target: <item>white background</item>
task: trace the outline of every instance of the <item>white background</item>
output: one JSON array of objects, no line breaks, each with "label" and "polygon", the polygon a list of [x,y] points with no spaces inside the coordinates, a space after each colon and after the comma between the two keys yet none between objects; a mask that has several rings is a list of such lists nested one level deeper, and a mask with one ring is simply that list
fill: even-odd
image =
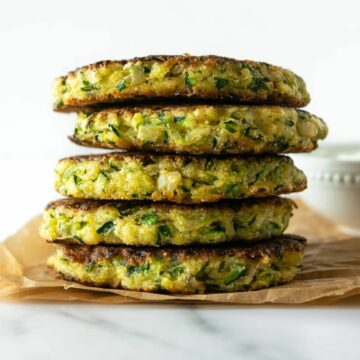
[{"label": "white background", "polygon": [[[308,110],[324,118],[330,127],[329,142],[360,141],[360,121],[358,113],[360,92],[360,1],[275,1],[196,0],[58,1],[33,1],[0,0],[0,240],[13,232],[35,214],[40,213],[47,202],[58,197],[53,188],[53,169],[58,158],[91,150],[74,146],[65,137],[73,132],[74,114],[58,114],[51,111],[51,85],[54,78],[82,65],[105,59],[119,59],[152,54],[215,54],[244,59],[261,60],[291,69],[304,78],[312,97]],[[95,359],[128,359],[144,357],[148,359],[177,358],[239,359],[242,354],[249,359],[359,359],[359,308],[304,309],[217,307],[196,308],[179,306],[105,307],[62,305],[0,305],[0,352],[5,359],[61,359],[65,357]]]},{"label": "white background", "polygon": [[82,65],[105,59],[119,59],[152,54],[215,54],[238,58],[260,60],[292,69],[306,80],[312,99],[308,109],[326,120],[331,129],[327,141],[335,142],[360,140],[360,121],[358,113],[360,90],[360,9],[358,1],[279,1],[191,0],[171,1],[167,0],[89,1],[30,1],[0,1],[0,135],[0,186],[1,216],[0,239],[14,231],[34,214],[39,213],[48,201],[58,197],[53,188],[53,169],[58,158],[77,153],[94,151],[77,147],[65,138],[73,132],[74,114],[58,114],[51,111],[51,86],[54,78]]}]

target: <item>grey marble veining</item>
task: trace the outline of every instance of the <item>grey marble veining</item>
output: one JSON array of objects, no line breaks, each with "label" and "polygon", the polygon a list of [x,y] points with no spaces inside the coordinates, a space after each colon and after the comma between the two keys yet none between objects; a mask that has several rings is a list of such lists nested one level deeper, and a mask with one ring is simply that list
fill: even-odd
[{"label": "grey marble veining", "polygon": [[0,353],[2,359],[26,360],[79,359],[97,359],[101,360],[124,359],[128,360],[144,358],[148,360],[157,359],[246,359],[250,360],[265,359],[273,360],[360,359],[360,313],[358,308],[334,307],[290,308],[245,307],[158,305],[134,305],[106,306],[75,304],[12,304],[0,303]]}]

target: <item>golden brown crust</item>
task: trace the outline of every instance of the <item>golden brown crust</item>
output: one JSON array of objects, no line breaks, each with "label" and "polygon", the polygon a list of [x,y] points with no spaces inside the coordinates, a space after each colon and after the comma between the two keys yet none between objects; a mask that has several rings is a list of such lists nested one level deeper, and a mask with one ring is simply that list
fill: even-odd
[{"label": "golden brown crust", "polygon": [[239,208],[257,204],[265,204],[274,203],[279,204],[290,203],[294,206],[297,206],[293,200],[286,198],[274,196],[268,196],[270,197],[258,198],[252,198],[240,200],[225,200],[214,203],[190,204],[177,204],[165,202],[158,202],[154,203],[150,201],[146,201],[116,200],[97,200],[89,199],[67,198],[60,199],[50,202],[46,207],[46,209],[54,209],[58,207],[63,207],[68,209],[89,211],[98,209],[101,206],[109,206],[111,207],[121,205],[121,209],[134,206],[141,207],[148,207],[154,209],[161,209],[165,210],[170,208],[183,209],[188,209],[190,210],[195,208],[199,209],[218,208]]},{"label": "golden brown crust", "polygon": [[[166,86],[161,86],[157,88],[151,87],[146,89],[135,87],[122,92],[115,89],[105,93],[100,91],[92,93],[85,97],[71,96],[67,97],[65,101],[62,100],[62,95],[55,100],[54,110],[59,111],[70,111],[89,106],[97,106],[102,103],[108,106],[114,103],[124,104],[148,101],[152,102],[166,102],[170,99],[187,102],[191,99],[202,102],[211,101],[237,103],[267,104],[297,107],[305,106],[310,100],[309,96],[305,89],[302,79],[296,75],[280,67],[261,62],[256,62],[248,60],[239,60],[212,55],[206,56],[177,55],[173,56],[164,55],[154,56],[140,57],[128,60],[114,60],[100,61],[94,64],[87,65],[70,72],[66,75],[57,79],[66,82],[68,77],[76,77],[79,72],[94,71],[102,71],[98,69],[119,65],[124,67],[124,64],[131,66],[138,62],[145,64],[151,62],[155,62],[169,66],[181,64],[185,67],[221,67],[225,65],[259,68],[265,73],[260,77],[276,86],[278,79],[276,74],[281,73],[286,76],[290,73],[294,80],[300,82],[300,93],[296,94],[289,91],[285,94],[269,91],[253,91],[248,89],[243,91],[234,91],[230,89],[210,87],[206,88],[201,88],[197,86],[183,86],[175,88],[170,88]],[[288,79],[284,81],[292,87],[294,82]]]},{"label": "golden brown crust", "polygon": [[[186,163],[203,159],[224,159],[228,158],[241,159],[255,160],[264,159],[270,159],[275,155],[266,155],[268,154],[254,156],[250,155],[240,155],[222,154],[224,155],[217,154],[213,155],[207,154],[200,155],[178,154],[164,153],[166,154],[155,154],[138,152],[134,151],[125,152],[116,151],[118,152],[110,152],[103,154],[97,154],[77,155],[60,159],[59,162],[67,160],[78,162],[87,161],[97,160],[95,161],[106,161],[110,159],[115,159],[122,160],[128,158],[132,160],[138,160],[144,164],[148,164],[156,162],[164,159],[176,161],[177,160],[182,160]],[[289,156],[280,155],[276,155],[277,158],[289,159]]]},{"label": "golden brown crust", "polygon": [[[307,187],[307,182],[305,179],[303,182],[299,183],[293,185],[292,189],[288,191],[281,189],[272,191],[271,195],[282,195],[289,194],[295,192],[299,192],[305,190]],[[254,190],[251,196],[254,197],[260,197],[260,198],[264,197],[269,196],[268,190],[260,188],[261,189]],[[218,194],[214,194],[211,198],[210,200],[210,196],[205,202],[216,202],[222,200],[222,196]],[[168,201],[175,203],[180,203],[176,196],[171,194],[167,194],[166,197]],[[152,194],[151,200],[155,202],[159,202],[164,200],[164,196],[160,195]],[[195,204],[200,203],[191,199],[187,199],[182,201],[183,204]],[[68,195],[71,197],[73,195]]]},{"label": "golden brown crust", "polygon": [[206,245],[196,246],[168,246],[160,248],[148,247],[143,247],[139,248],[119,245],[117,246],[92,246],[57,243],[67,257],[73,261],[81,263],[96,263],[100,260],[107,260],[119,257],[129,263],[142,263],[148,259],[160,257],[170,257],[181,262],[187,259],[194,257],[198,259],[214,259],[226,256],[234,256],[245,257],[250,260],[255,260],[263,257],[278,258],[287,251],[298,252],[303,252],[306,245],[306,239],[300,236],[294,235],[282,235],[277,238],[253,244],[219,244],[207,246]]},{"label": "golden brown crust", "polygon": [[[229,93],[220,93],[219,91],[211,90],[203,91],[199,89],[194,90],[190,88],[183,87],[175,92],[162,90],[160,95],[156,95],[152,92],[148,94],[140,93],[134,89],[123,98],[117,94],[97,94],[92,95],[91,103],[86,99],[77,99],[73,98],[67,100],[68,105],[54,108],[55,111],[66,112],[77,111],[86,107],[91,107],[92,105],[106,107],[114,106],[114,104],[119,104],[119,106],[128,106],[149,103],[167,103],[169,97],[176,97],[178,102],[188,102],[208,104],[211,103],[232,104],[271,105],[278,105],[292,107],[302,107],[307,105],[308,101],[304,101],[294,96],[287,95],[287,99],[279,98],[268,98],[264,95],[257,93],[244,93],[236,95]],[[210,98],[211,102],[208,101]]]},{"label": "golden brown crust", "polygon": [[[144,62],[152,61],[165,62],[169,60],[181,61],[190,65],[199,65],[199,63],[210,64],[208,65],[232,63],[235,64],[240,62],[240,61],[233,58],[226,57],[214,55],[195,56],[193,55],[186,54],[182,55],[150,55],[142,57],[136,57],[131,59],[115,60],[104,60],[91,64],[80,67],[74,70],[69,72],[68,75],[73,74],[80,70],[89,69],[94,69],[106,66],[112,64],[119,64],[123,65],[129,63],[135,63],[139,61]],[[249,65],[255,66],[258,64],[264,65],[269,68],[273,68],[277,69],[281,67],[274,66],[264,62],[257,62],[249,60],[241,60],[241,62]]]},{"label": "golden brown crust", "polygon": [[253,106],[270,106],[297,107],[301,107],[305,105],[299,105],[285,104],[281,101],[278,102],[258,100],[260,101],[253,100],[245,101],[246,100],[239,101],[235,98],[226,97],[222,98],[196,97],[183,96],[169,97],[172,93],[172,91],[168,97],[164,96],[151,97],[139,96],[136,98],[113,99],[108,102],[104,101],[88,105],[84,104],[71,106],[63,106],[52,109],[57,112],[83,112],[104,111],[108,109],[126,109],[146,107],[161,108],[172,106],[177,107],[182,107],[189,106],[193,107],[202,106],[225,106],[230,105]]},{"label": "golden brown crust", "polygon": [[[79,139],[74,136],[68,136],[68,139],[77,145],[95,148],[99,148],[119,150],[124,150],[133,152],[137,152],[144,151],[144,146],[135,144],[133,144],[120,148],[115,145],[109,143],[97,141],[95,140],[91,142],[83,141]],[[172,146],[171,144],[166,144],[158,143],[152,145],[151,150],[157,153],[164,153],[169,152],[177,154],[189,154],[194,153],[193,146],[182,145],[180,149],[176,146]],[[318,145],[316,141],[313,141],[311,149],[309,146],[305,147],[300,145],[291,147],[291,153],[301,153],[310,152],[316,149]],[[245,153],[250,155],[255,154],[259,154],[250,148],[241,148],[238,153]],[[206,152],[207,148],[206,146],[203,147],[205,148],[192,155],[205,155],[210,153]],[[235,154],[235,152],[233,151],[230,153]],[[216,154],[221,155],[218,151]],[[198,149],[200,148],[198,145]]]}]

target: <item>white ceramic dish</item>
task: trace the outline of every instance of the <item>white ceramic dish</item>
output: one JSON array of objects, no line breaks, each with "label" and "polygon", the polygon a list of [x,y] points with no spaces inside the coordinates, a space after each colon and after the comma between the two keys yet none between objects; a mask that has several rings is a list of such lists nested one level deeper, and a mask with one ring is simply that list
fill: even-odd
[{"label": "white ceramic dish", "polygon": [[292,155],[296,165],[303,170],[308,178],[308,189],[302,193],[299,193],[299,197],[315,210],[327,217],[339,223],[345,232],[360,236],[360,143],[358,144],[343,144],[321,145],[319,149],[309,154],[296,154]]}]

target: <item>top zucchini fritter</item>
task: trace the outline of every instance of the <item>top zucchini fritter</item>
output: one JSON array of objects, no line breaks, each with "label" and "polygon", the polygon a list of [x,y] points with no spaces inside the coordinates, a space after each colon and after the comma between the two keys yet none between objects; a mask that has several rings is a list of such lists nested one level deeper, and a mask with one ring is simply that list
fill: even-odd
[{"label": "top zucchini fritter", "polygon": [[181,99],[229,101],[240,103],[268,104],[298,107],[304,106],[311,101],[304,82],[299,76],[288,70],[264,63],[245,60],[238,60],[216,56],[198,56],[182,55],[180,56],[152,56],[119,61],[104,61],[83,67],[71,72],[66,76],[57,78],[54,85],[54,93],[53,106],[55,110],[64,111],[82,107],[116,102],[121,103],[137,100],[152,99]]}]

